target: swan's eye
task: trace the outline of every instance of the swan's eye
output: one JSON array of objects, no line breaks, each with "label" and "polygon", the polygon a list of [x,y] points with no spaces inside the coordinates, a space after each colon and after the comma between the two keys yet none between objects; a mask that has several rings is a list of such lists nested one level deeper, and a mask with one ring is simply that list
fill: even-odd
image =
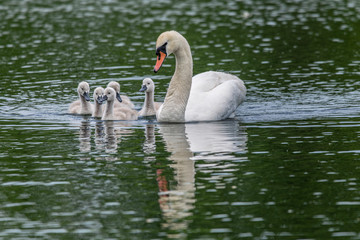
[{"label": "swan's eye", "polygon": [[160,56],[161,58],[160,53],[161,52],[162,52],[167,56],[166,48],[167,42],[165,43],[156,50],[156,54],[158,57],[160,61]]},{"label": "swan's eye", "polygon": [[150,83],[147,83],[147,85],[150,85]]}]

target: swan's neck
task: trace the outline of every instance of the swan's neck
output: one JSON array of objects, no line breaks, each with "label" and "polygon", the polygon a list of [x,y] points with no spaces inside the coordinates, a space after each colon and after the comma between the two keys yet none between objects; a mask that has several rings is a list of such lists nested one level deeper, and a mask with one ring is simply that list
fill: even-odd
[{"label": "swan's neck", "polygon": [[186,107],[190,93],[192,80],[193,69],[193,65],[191,51],[189,45],[185,39],[180,39],[180,46],[178,50],[174,52],[176,60],[176,67],[175,72],[171,80],[164,102],[163,107],[160,112],[158,118],[159,122],[185,122],[185,113]]},{"label": "swan's neck", "polygon": [[155,109],[154,100],[154,92],[152,91],[148,92],[146,92],[145,97],[144,106],[143,104],[143,109],[146,115],[152,115],[156,113]]},{"label": "swan's neck", "polygon": [[94,116],[98,116],[101,115],[103,106],[101,105],[103,104],[99,104],[95,99],[95,103]]},{"label": "swan's neck", "polygon": [[81,95],[79,94],[80,101],[81,105],[81,111],[84,112],[91,112],[91,107],[92,109],[91,103],[85,100],[85,98]]},{"label": "swan's neck", "polygon": [[113,109],[114,101],[110,101],[108,100],[105,108],[104,115],[105,116],[108,118],[108,117],[112,117],[113,115]]}]

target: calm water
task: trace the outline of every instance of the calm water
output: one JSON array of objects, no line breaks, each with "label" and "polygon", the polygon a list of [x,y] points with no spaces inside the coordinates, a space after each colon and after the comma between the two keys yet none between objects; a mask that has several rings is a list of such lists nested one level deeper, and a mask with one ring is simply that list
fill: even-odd
[{"label": "calm water", "polygon": [[[360,239],[360,78],[360,2],[356,0],[285,0],[201,1],[140,0],[124,1],[67,0],[47,1],[0,1],[0,239]],[[125,122],[101,121],[86,117],[73,116],[66,113],[68,105],[77,98],[76,89],[78,82],[85,80],[90,83],[92,90],[113,80],[120,81],[123,92],[133,100],[137,109],[141,108],[144,97],[139,91],[143,77],[151,77],[156,83],[155,100],[162,101],[174,69],[174,57],[167,59],[161,71],[155,75],[152,70],[155,63],[155,41],[160,33],[172,29],[179,31],[188,39],[192,49],[195,73],[211,70],[230,72],[243,79],[248,89],[247,101],[238,109],[236,119],[209,123],[160,125],[152,120]]]}]

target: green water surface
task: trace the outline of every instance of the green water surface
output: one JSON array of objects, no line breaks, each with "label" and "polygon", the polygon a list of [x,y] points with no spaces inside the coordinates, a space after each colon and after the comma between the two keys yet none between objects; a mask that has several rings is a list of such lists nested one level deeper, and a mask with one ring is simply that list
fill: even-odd
[{"label": "green water surface", "polygon": [[[0,239],[360,239],[360,110],[359,106],[360,54],[360,2],[356,0],[270,0],[207,1],[135,0],[129,1],[107,0],[63,0],[49,1],[28,0],[24,1],[0,1]],[[156,60],[155,42],[160,32],[175,29],[186,37],[191,47],[194,61],[194,73],[212,70],[232,73],[243,79],[247,87],[247,100],[237,110],[235,119],[216,122],[184,124],[158,124],[153,118],[134,121],[105,121],[67,114],[68,105],[77,98],[76,87],[80,81],[88,81],[92,90],[113,80],[120,82],[122,94],[129,96],[139,111],[144,100],[144,93],[138,92],[145,77],[151,77],[156,84],[155,101],[163,101],[175,64],[175,57],[169,57],[158,74],[152,72]]]}]

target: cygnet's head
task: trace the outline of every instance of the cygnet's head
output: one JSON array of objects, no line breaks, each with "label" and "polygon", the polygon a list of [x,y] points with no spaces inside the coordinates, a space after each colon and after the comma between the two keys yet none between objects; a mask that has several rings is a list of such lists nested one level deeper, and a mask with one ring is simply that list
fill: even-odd
[{"label": "cygnet's head", "polygon": [[155,85],[154,84],[154,83],[151,78],[145,78],[143,81],[141,89],[138,91],[145,92],[143,91],[148,92],[154,92]]},{"label": "cygnet's head", "polygon": [[104,96],[103,99],[109,102],[114,101],[116,97],[116,93],[114,89],[110,87],[107,87],[104,92]]},{"label": "cygnet's head", "polygon": [[89,93],[90,91],[90,87],[88,83],[84,81],[83,81],[81,82],[80,82],[77,89],[79,96],[80,96],[84,97],[86,101],[90,101]]},{"label": "cygnet's head", "polygon": [[107,87],[110,87],[114,89],[116,93],[116,97],[119,102],[122,102],[122,100],[120,96],[120,85],[119,83],[115,81],[112,81],[108,83]]},{"label": "cygnet's head", "polygon": [[94,91],[93,95],[94,101],[95,101],[99,104],[101,105],[104,101],[104,95],[105,91],[104,88],[100,87],[97,87]]}]

